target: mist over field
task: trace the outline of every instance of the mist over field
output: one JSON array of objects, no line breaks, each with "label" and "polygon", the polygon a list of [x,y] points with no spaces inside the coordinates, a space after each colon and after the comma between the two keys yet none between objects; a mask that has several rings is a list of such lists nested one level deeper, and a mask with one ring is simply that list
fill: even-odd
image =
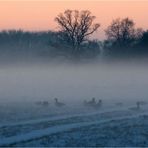
[{"label": "mist over field", "polygon": [[[53,143],[49,141],[41,138],[45,135],[52,135],[52,131],[50,127],[55,130],[54,132],[58,134],[61,129],[62,136],[67,130],[73,128],[78,128],[84,126],[80,131],[84,134],[82,130],[86,126],[97,128],[90,124],[99,124],[97,120],[104,122],[109,120],[110,126],[114,118],[120,123],[119,118],[123,119],[129,117],[130,122],[125,121],[129,124],[134,117],[147,112],[147,100],[148,96],[147,92],[148,82],[147,78],[148,72],[147,66],[141,62],[123,62],[119,61],[109,62],[100,62],[96,62],[76,63],[44,63],[24,64],[24,63],[1,65],[0,68],[0,116],[1,120],[0,127],[0,134],[2,141],[0,141],[0,145],[7,145],[17,143],[16,146],[35,146],[35,142],[37,145],[65,146],[66,142],[62,144],[55,136]],[[89,143],[84,137],[92,138],[91,129],[84,135],[81,141],[76,140],[76,144],[73,145],[72,140],[69,144],[70,146],[81,145],[91,146],[96,143],[98,134],[94,134],[93,143]],[[95,96],[96,102],[102,99],[102,107],[85,106],[84,101],[89,101]],[[62,107],[56,106],[54,98],[58,98],[58,101],[66,104]],[[137,101],[145,102],[145,105],[140,106],[140,110],[137,110],[136,105]],[[70,137],[73,132],[76,134],[73,138],[78,138],[78,130],[71,132]],[[28,142],[29,139],[34,139],[35,137],[40,139],[34,141]],[[117,135],[114,131],[108,131],[108,134],[113,133]],[[55,127],[61,127],[57,132]],[[131,144],[125,143],[121,145],[129,145]],[[117,122],[112,124],[116,126]],[[64,142],[67,138],[63,138]],[[45,140],[45,144],[41,143]],[[99,144],[103,144],[102,140]],[[118,145],[122,144],[119,141]],[[105,131],[106,127],[102,127],[104,129]],[[21,142],[22,140],[27,142]],[[66,126],[65,124],[70,124]],[[119,128],[124,128],[120,126]],[[44,103],[48,102],[48,104]]]},{"label": "mist over field", "polygon": [[[148,71],[147,67],[148,57],[148,30],[136,26],[134,20],[128,17],[113,19],[104,31],[105,39],[97,38],[100,34],[96,31],[103,25],[99,22],[95,22],[96,17],[88,10],[72,10],[68,9],[56,15],[54,20],[57,24],[57,30],[35,31],[13,30],[4,30],[0,31],[0,146],[17,147],[109,147],[148,147],[148,95],[147,91],[148,85]],[[96,40],[94,33],[97,33]]]},{"label": "mist over field", "polygon": [[28,65],[30,66],[25,65],[21,66],[22,65],[15,66],[13,65],[4,67],[0,67],[0,86],[1,101],[6,98],[10,101],[14,101],[18,100],[25,101],[49,100],[50,102],[55,97],[68,101],[78,101],[79,104],[85,99],[89,99],[93,97],[99,98],[105,101],[109,101],[114,100],[123,102],[129,100],[134,100],[147,99],[147,88],[148,84],[147,77],[148,71],[145,64],[115,63],[110,64],[105,63],[101,63],[83,64],[78,63],[76,64],[44,64]]},{"label": "mist over field", "polygon": [[102,99],[104,103],[113,105],[116,103],[121,102],[126,104],[130,103],[134,103],[139,100],[146,101],[148,96],[147,91],[148,82],[147,77],[148,71],[145,64],[130,63],[122,62],[116,63],[118,61],[110,63],[87,63],[79,64],[81,63],[69,64],[65,63],[61,64],[44,64],[22,65],[17,65],[3,66],[1,64],[0,71],[0,102],[21,102],[34,103],[38,101],[49,101],[49,103],[53,104],[56,97],[63,102],[67,103],[67,106],[71,105],[75,102],[74,106],[81,105],[83,106],[83,100],[89,100],[94,97],[97,99]]}]

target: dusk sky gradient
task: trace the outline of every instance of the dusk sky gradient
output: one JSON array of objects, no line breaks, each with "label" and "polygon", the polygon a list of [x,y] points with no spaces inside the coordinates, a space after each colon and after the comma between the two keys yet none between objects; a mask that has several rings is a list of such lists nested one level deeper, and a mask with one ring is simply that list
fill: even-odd
[{"label": "dusk sky gradient", "polygon": [[124,1],[125,0],[119,1],[105,0],[100,1],[100,0],[96,1],[88,0],[87,1],[83,0],[79,1],[77,0],[73,1],[69,0],[64,1],[64,0],[57,1],[39,0],[15,1],[14,0],[8,1],[0,0],[0,30],[9,29],[20,29],[33,31],[48,30],[58,30],[57,24],[54,20],[55,16],[67,9],[78,10],[89,10],[93,13],[92,14],[96,16],[96,18],[95,22],[97,22],[101,24],[101,26],[98,31],[94,36],[95,37],[100,38],[104,38],[104,29],[109,25],[112,20],[119,17],[122,18],[127,17],[127,16],[135,21],[137,27],[141,27],[145,29],[148,29],[148,18],[147,14],[148,8],[148,1],[133,1],[135,0],[127,1],[128,0]]}]

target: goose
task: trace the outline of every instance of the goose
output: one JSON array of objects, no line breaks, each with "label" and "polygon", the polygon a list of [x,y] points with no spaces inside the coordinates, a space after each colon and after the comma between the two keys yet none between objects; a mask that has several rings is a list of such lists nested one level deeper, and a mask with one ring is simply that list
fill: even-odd
[{"label": "goose", "polygon": [[140,105],[147,105],[147,102],[143,101],[139,101]]},{"label": "goose", "polygon": [[92,98],[92,100],[88,101],[85,100],[84,103],[84,105],[91,106],[95,105],[96,103],[95,98]]},{"label": "goose", "polygon": [[141,105],[140,101],[137,101],[136,103],[136,107],[133,107],[129,109],[132,110],[137,111],[141,109],[140,105]]},{"label": "goose", "polygon": [[99,102],[94,105],[95,108],[99,108],[102,107],[102,101],[101,99],[98,101]]},{"label": "goose", "polygon": [[43,101],[42,104],[44,106],[48,106],[49,104],[49,102],[47,101]]},{"label": "goose", "polygon": [[55,102],[55,104],[57,107],[61,107],[65,105],[64,103],[60,102],[59,102],[57,98],[54,98]]}]

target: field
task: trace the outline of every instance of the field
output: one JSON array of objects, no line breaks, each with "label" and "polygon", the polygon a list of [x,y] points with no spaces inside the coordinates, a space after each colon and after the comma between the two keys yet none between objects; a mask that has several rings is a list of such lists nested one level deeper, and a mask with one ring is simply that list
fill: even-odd
[{"label": "field", "polygon": [[[73,146],[120,146],[148,146],[148,109],[147,100],[148,96],[147,91],[148,84],[147,77],[148,72],[146,67],[144,65],[140,66],[134,65],[129,66],[125,65],[120,66],[106,65],[81,65],[83,66],[75,65],[65,65],[61,66],[35,66],[31,67],[26,66],[22,67],[0,67],[0,91],[1,95],[0,100],[0,146],[50,146],[60,147]],[[88,101],[92,99],[95,96],[97,103],[101,98],[103,106],[96,108],[84,105],[84,100]],[[58,98],[59,102],[65,103],[65,106],[59,107],[55,106],[55,97]],[[137,102],[141,101],[140,108],[137,107]],[[49,102],[46,104],[40,102],[42,102]]]},{"label": "field", "polygon": [[[39,106],[36,104],[31,104],[30,106],[24,103],[28,107],[25,107],[23,111],[22,108],[15,108],[16,110],[10,114],[5,115],[9,121],[9,123],[5,118],[5,123],[1,123],[0,128],[0,146],[64,146],[62,147],[69,146],[148,146],[147,137],[148,139],[148,112],[147,105],[143,105],[140,109],[136,109],[136,105],[124,106],[117,106],[116,104],[108,105],[98,109],[94,109],[90,107],[78,106],[80,107],[70,109],[70,107],[58,108],[51,106]],[[40,115],[35,111],[40,110]],[[11,116],[11,122],[9,117],[7,116]],[[24,113],[22,117],[22,112]]]}]

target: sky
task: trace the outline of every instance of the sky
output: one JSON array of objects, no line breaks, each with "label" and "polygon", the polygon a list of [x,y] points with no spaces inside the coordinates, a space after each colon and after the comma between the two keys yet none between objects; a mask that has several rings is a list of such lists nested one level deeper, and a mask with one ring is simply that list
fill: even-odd
[{"label": "sky", "polygon": [[94,0],[96,1],[90,0],[17,0],[19,1],[13,0],[0,0],[0,30],[9,29],[20,29],[32,31],[54,30],[58,30],[58,27],[54,19],[60,12],[62,12],[67,9],[78,10],[89,10],[93,13],[92,14],[96,16],[96,18],[95,22],[101,24],[101,27],[97,30],[99,31],[95,33],[93,37],[95,38],[104,39],[105,37],[104,31],[106,27],[110,24],[112,20],[118,18],[118,17],[122,18],[127,17],[133,19],[136,24],[136,27],[141,27],[145,29],[145,30],[148,29],[148,21],[147,17],[148,5],[148,0],[143,1],[141,0]]}]

